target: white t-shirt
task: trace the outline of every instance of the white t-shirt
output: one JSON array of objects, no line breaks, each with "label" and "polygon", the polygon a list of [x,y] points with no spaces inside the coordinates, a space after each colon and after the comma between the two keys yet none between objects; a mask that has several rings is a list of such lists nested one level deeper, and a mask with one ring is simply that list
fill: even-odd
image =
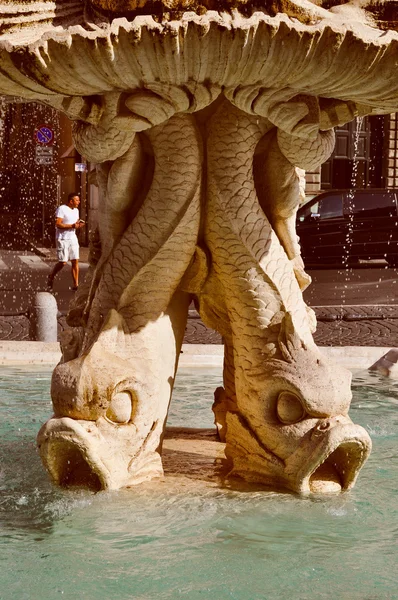
[{"label": "white t-shirt", "polygon": [[[62,218],[62,223],[69,225],[76,223],[79,219],[79,210],[76,208],[72,209],[66,205],[60,205],[57,209],[55,214],[56,218]],[[73,239],[76,235],[76,229],[60,229],[56,228],[56,239],[64,240],[69,239]]]}]

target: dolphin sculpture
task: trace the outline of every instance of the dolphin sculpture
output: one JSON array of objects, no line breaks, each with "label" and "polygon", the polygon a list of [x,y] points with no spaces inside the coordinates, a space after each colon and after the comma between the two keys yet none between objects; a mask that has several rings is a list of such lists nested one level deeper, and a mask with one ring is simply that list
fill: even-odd
[{"label": "dolphin sculpture", "polygon": [[190,300],[194,298],[203,321],[223,335],[225,351],[223,387],[216,390],[213,411],[233,476],[301,493],[341,491],[352,487],[372,447],[368,433],[349,419],[351,373],[323,358],[311,337],[316,325],[314,314],[303,302],[302,291],[311,282],[302,262],[294,225],[297,208],[302,200],[304,172],[316,168],[332,154],[335,128],[357,117],[398,111],[396,3],[366,1],[345,3],[302,0],[246,2],[106,0],[0,4],[0,93],[56,107],[74,121],[74,142],[79,152],[95,165],[101,200],[99,226],[93,237],[89,273],[67,316],[71,327],[62,340],[62,358],[52,377],[53,415],[39,432],[38,443],[43,461],[55,484],[117,489],[162,476],[162,442]]}]

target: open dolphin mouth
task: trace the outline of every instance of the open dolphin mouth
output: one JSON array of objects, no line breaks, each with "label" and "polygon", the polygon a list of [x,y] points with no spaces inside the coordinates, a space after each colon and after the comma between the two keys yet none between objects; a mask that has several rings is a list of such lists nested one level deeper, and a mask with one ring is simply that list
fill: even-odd
[{"label": "open dolphin mouth", "polygon": [[311,475],[309,481],[309,487],[312,492],[338,491],[348,489],[352,487],[355,481],[357,475],[364,461],[365,449],[363,443],[356,441],[347,441],[336,448],[318,467]]},{"label": "open dolphin mouth", "polygon": [[37,439],[41,458],[54,483],[63,487],[84,487],[96,491],[109,488],[109,471],[103,461],[99,460],[96,446],[99,441],[99,436],[94,423],[90,421],[77,421],[68,417],[50,419],[40,430]]},{"label": "open dolphin mouth", "polygon": [[311,435],[310,448],[305,450],[306,460],[304,456],[304,450],[301,446],[287,461],[287,471],[294,476],[295,467],[301,463],[302,467],[296,470],[296,490],[302,493],[330,493],[348,490],[353,487],[360,470],[370,454],[372,444],[368,433],[360,426],[351,423],[335,426],[324,435],[314,430]]},{"label": "open dolphin mouth", "polygon": [[65,487],[84,487],[96,491],[126,487],[164,475],[160,456],[157,450],[156,436],[151,437],[152,428],[141,445],[137,441],[137,428],[132,422],[119,427],[102,418],[96,421],[76,420],[69,417],[52,418],[43,425],[38,434],[37,441],[43,463],[55,484]]},{"label": "open dolphin mouth", "polygon": [[[38,435],[38,444],[42,460],[54,483],[64,487],[84,487],[96,491],[107,489],[116,489],[130,485],[131,454],[125,455],[124,444],[110,443],[96,423],[91,421],[78,421],[67,417],[50,419],[41,429]],[[371,452],[371,439],[365,430],[360,426],[350,423],[335,426],[325,433],[312,430],[297,450],[285,461],[280,461],[278,470],[263,479],[271,483],[273,479],[277,485],[283,481],[285,486],[299,493],[305,494],[316,493],[333,493],[348,490],[354,486],[359,472]],[[158,476],[162,475],[160,456],[156,454],[159,464],[154,464],[150,461],[144,464],[142,480],[148,479],[147,475],[148,469],[158,468]],[[116,473],[113,466],[116,453],[119,466]],[[133,433],[124,429],[125,435]],[[283,474],[279,470],[284,465]]]}]

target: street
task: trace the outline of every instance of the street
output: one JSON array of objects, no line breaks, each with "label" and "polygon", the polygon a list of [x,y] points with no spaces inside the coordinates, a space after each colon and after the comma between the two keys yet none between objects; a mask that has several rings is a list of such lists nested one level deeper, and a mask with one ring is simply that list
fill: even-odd
[{"label": "street", "polygon": [[[47,278],[56,262],[55,250],[41,249],[42,257],[32,252],[19,250],[15,251],[0,249],[0,315],[16,315],[27,312],[33,301],[35,293],[47,290]],[[67,311],[69,303],[73,296],[74,292],[68,288],[72,287],[71,268],[70,263],[56,276],[53,292],[58,304],[58,309],[63,312]],[[87,248],[81,248],[80,273],[80,281],[82,281],[88,268],[87,258],[88,252]]]},{"label": "street", "polygon": [[368,261],[357,266],[345,269],[333,267],[329,267],[306,270],[312,278],[312,283],[304,293],[304,299],[310,306],[369,305],[393,305],[398,304],[398,269],[388,267],[383,261]]},{"label": "street", "polygon": [[[386,266],[383,261],[371,261],[348,269],[337,268],[332,266],[307,269],[313,280],[312,284],[304,293],[305,301],[311,306],[370,305],[398,305],[398,270]],[[16,315],[27,312],[37,291],[46,291],[47,278],[56,261],[54,249],[41,249],[42,256],[23,250],[13,251],[0,249],[0,314]],[[74,292],[69,289],[72,284],[70,263],[56,277],[53,291],[60,311],[65,312]],[[88,268],[88,248],[81,248],[80,273],[80,281],[82,281]]]},{"label": "street", "polygon": [[[388,267],[381,261],[374,261],[348,269],[329,266],[306,269],[314,281],[304,293],[305,301],[316,310],[318,323],[314,338],[319,346],[343,346],[357,345],[395,347],[398,334],[398,271]],[[29,321],[27,317],[28,310],[34,303],[35,294],[39,291],[46,291],[47,278],[56,261],[55,251],[42,248],[35,253],[25,250],[0,250],[0,340],[20,340],[29,339]],[[205,327],[192,305],[185,335],[185,343],[206,344],[221,344],[221,338],[218,333]],[[73,297],[70,263],[55,278],[53,293],[60,312],[66,314],[70,301]],[[88,248],[81,248],[80,273],[82,282],[88,267]],[[61,328],[66,324],[59,321]]]}]

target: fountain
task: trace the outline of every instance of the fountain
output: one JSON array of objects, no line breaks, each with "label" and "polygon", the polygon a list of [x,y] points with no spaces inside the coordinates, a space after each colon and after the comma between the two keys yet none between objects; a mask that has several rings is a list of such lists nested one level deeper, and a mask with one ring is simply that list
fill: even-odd
[{"label": "fountain", "polygon": [[101,198],[99,230],[93,240],[90,271],[67,317],[73,328],[61,341],[63,357],[52,376],[53,417],[39,430],[38,443],[42,459],[54,482],[61,485],[89,485],[96,489],[118,489],[162,476],[163,437],[189,305],[193,297],[204,322],[221,333],[225,344],[223,387],[217,388],[213,410],[229,464],[229,476],[304,493],[351,489],[372,447],[368,433],[349,419],[351,373],[325,359],[313,343],[314,315],[304,304],[301,291],[311,282],[301,260],[294,225],[303,185],[303,170],[317,168],[332,153],[335,127],[360,116],[393,112],[398,108],[395,62],[398,34],[382,29],[390,18],[387,2],[347,3],[297,0],[256,3],[126,2],[96,0],[88,3],[65,2],[42,4],[4,4],[0,43],[0,93],[38,101],[62,111],[74,120],[74,140],[78,151],[94,164]]}]

